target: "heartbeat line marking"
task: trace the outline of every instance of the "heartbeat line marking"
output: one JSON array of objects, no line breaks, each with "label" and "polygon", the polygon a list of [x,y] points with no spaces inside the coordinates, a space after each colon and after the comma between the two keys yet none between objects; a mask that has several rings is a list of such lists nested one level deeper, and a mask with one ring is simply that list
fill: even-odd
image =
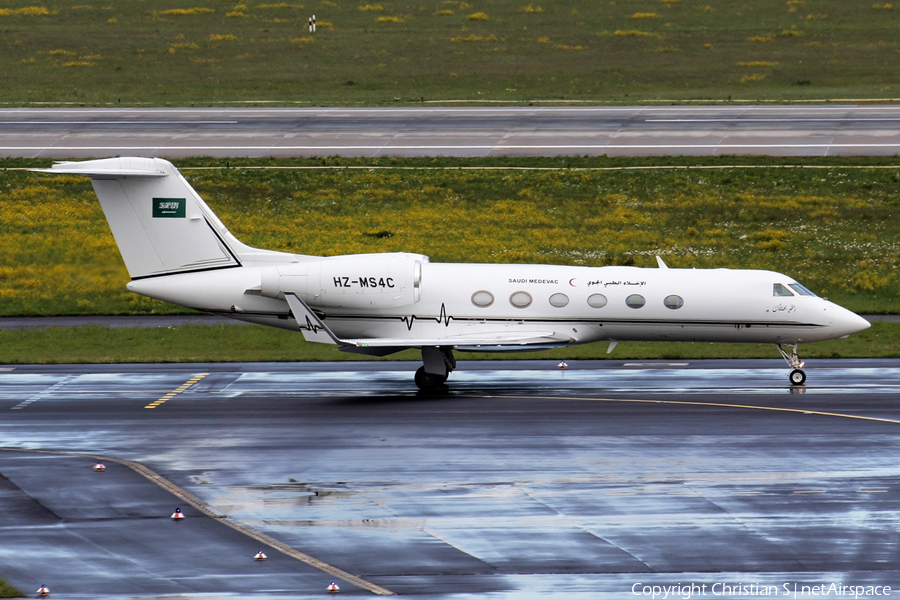
[{"label": "heartbeat line marking", "polygon": [[401,317],[401,321],[407,325],[408,331],[411,331],[412,327],[416,320],[431,321],[438,323],[444,323],[445,327],[449,327],[449,323],[455,318],[452,316],[447,314],[445,306],[442,302],[442,304],[439,316],[435,317],[418,317],[415,315]]}]

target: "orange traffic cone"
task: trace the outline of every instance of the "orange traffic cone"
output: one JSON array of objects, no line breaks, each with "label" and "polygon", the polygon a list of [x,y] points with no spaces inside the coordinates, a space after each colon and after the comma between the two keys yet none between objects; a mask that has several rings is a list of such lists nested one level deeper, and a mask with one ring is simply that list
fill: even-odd
[{"label": "orange traffic cone", "polygon": [[96,472],[101,472],[105,471],[105,466],[102,462],[98,462],[93,466],[93,470]]},{"label": "orange traffic cone", "polygon": [[185,516],[184,515],[180,510],[180,508],[176,508],[174,513],[171,515],[171,519],[175,521],[179,521],[184,520]]},{"label": "orange traffic cone", "polygon": [[263,561],[267,559],[267,556],[261,551],[260,551],[254,556],[254,560],[259,561]]},{"label": "orange traffic cone", "polygon": [[340,588],[338,586],[335,582],[333,582],[328,586],[326,591],[329,593],[338,593]]}]

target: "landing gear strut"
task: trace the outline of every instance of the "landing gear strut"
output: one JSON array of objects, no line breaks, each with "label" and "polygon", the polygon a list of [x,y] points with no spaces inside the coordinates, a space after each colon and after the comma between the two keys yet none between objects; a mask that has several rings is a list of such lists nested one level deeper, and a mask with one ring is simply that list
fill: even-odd
[{"label": "landing gear strut", "polygon": [[789,379],[792,385],[799,386],[804,385],[806,379],[806,375],[803,369],[805,363],[799,359],[797,352],[797,344],[791,345],[791,354],[787,353],[781,344],[777,344],[779,351],[792,370],[789,375]]},{"label": "landing gear strut", "polygon": [[418,388],[423,391],[431,391],[444,385],[449,375],[456,368],[456,361],[452,353],[452,348],[446,347],[422,347],[422,353],[424,365],[417,370],[415,376],[415,382]]}]

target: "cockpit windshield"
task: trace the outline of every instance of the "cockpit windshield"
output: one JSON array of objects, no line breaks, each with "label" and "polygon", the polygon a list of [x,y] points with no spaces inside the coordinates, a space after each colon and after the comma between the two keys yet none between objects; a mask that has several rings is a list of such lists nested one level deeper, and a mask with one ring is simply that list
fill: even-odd
[{"label": "cockpit windshield", "polygon": [[794,290],[799,294],[803,296],[810,296],[815,297],[814,293],[802,285],[798,283],[792,283],[787,285]]},{"label": "cockpit windshield", "polygon": [[781,297],[794,296],[794,293],[790,291],[787,287],[779,283],[774,283],[773,286],[773,295],[777,297]]}]

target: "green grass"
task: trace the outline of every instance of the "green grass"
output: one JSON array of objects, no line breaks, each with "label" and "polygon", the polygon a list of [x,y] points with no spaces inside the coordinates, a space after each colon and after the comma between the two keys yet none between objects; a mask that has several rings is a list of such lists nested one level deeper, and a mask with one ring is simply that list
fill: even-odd
[{"label": "green grass", "polygon": [[4,579],[0,578],[0,598],[20,598],[25,596],[22,593],[7,582]]},{"label": "green grass", "polygon": [[[334,346],[306,342],[299,333],[250,325],[217,325],[143,329],[113,329],[96,326],[31,330],[0,331],[0,364],[186,362],[382,360],[338,351]],[[770,344],[733,344],[645,342],[621,342],[609,356],[606,343],[598,343],[551,351],[516,353],[455,353],[460,360],[491,359],[691,359],[714,358],[778,358],[777,350]],[[846,339],[805,345],[801,348],[802,358],[879,358],[900,356],[900,322],[875,322],[870,329]],[[421,360],[421,354],[413,349],[389,356],[394,360]]]},{"label": "green grass", "polygon": [[[0,61],[5,67],[0,102],[16,104],[46,102],[175,105],[257,101],[290,104],[385,104],[451,100],[500,102],[571,101],[628,103],[650,101],[783,100],[897,97],[899,81],[895,63],[900,44],[895,24],[900,7],[881,2],[753,0],[703,0],[600,2],[593,0],[555,0],[547,3],[516,0],[349,2],[345,0],[232,4],[218,0],[166,3],[149,0],[120,0],[114,3],[47,4],[37,0],[5,0],[0,8]],[[186,14],[165,14],[175,3],[197,9]],[[314,35],[307,31],[307,19],[314,13],[320,26]]]},{"label": "green grass", "polygon": [[[356,159],[230,160],[230,170],[222,160],[201,159],[176,161],[188,179],[237,236],[252,246],[321,255],[400,251],[425,253],[435,262],[543,263],[597,266],[619,263],[655,268],[655,255],[662,255],[671,268],[763,268],[790,274],[818,293],[861,313],[900,313],[900,167],[896,158],[834,159],[793,159],[805,168],[784,168],[774,159],[733,157],[620,159],[599,157],[558,159]],[[123,314],[178,312],[178,308],[126,292],[128,278],[90,183],[85,178],[52,176],[16,171],[0,172],[0,315]],[[46,166],[46,160],[0,160],[0,167]],[[326,169],[322,166],[366,167]]]}]

